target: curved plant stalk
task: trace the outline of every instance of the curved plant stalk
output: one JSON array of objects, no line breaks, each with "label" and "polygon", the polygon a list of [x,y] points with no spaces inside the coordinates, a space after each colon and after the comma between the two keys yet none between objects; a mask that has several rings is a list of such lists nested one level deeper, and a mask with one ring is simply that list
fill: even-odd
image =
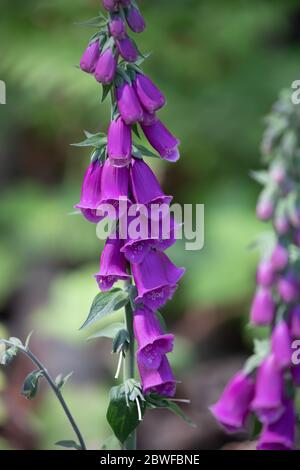
[{"label": "curved plant stalk", "polygon": [[61,392],[59,387],[52,378],[47,369],[33,353],[27,347],[23,346],[21,342],[20,343],[12,342],[8,340],[0,340],[0,344],[4,344],[9,347],[14,348],[26,355],[33,363],[33,364],[37,366],[38,370],[42,372],[42,376],[44,376],[50,386],[55,394],[74,432],[77,437],[79,445],[75,447],[79,450],[86,450],[86,445],[81,433],[69,409]]}]

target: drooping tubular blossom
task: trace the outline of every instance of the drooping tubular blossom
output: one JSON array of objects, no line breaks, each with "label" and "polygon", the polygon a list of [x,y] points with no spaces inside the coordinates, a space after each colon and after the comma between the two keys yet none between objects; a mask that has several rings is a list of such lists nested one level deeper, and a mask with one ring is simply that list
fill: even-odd
[{"label": "drooping tubular blossom", "polygon": [[166,196],[163,192],[159,183],[156,177],[149,166],[141,159],[132,159],[132,162],[130,170],[130,186],[134,199],[137,204],[142,204],[150,207],[151,204],[161,205],[162,204],[169,204],[172,200],[172,196]]},{"label": "drooping tubular blossom", "polygon": [[151,146],[157,151],[162,158],[171,162],[176,162],[180,156],[179,152],[178,147],[180,143],[178,139],[171,134],[171,133],[158,118],[152,125],[147,125],[141,124],[144,133]]},{"label": "drooping tubular blossom", "polygon": [[108,132],[108,144],[107,149],[109,158],[112,165],[119,167],[125,166],[129,164],[131,160],[132,146],[132,136],[130,127],[125,123],[121,117],[117,117],[117,118],[111,121]]},{"label": "drooping tubular blossom", "polygon": [[95,71],[95,77],[97,81],[103,84],[108,84],[112,82],[115,76],[117,65],[117,56],[111,48],[107,48],[101,55],[97,63]]},{"label": "drooping tubular blossom", "polygon": [[128,167],[114,167],[108,158],[103,166],[101,182],[102,189],[101,194],[101,203],[98,208],[98,212],[103,215],[107,215],[113,219],[117,218],[121,215],[122,209],[122,204],[124,204],[124,209],[126,211],[131,202],[128,197],[129,181],[129,171]]},{"label": "drooping tubular blossom", "polygon": [[126,124],[133,124],[143,119],[143,110],[133,87],[125,82],[116,88],[116,92],[118,107],[120,113],[122,118]]},{"label": "drooping tubular blossom", "polygon": [[100,271],[94,276],[97,282],[99,287],[102,291],[106,291],[110,290],[115,283],[119,280],[129,280],[130,276],[127,272],[127,264],[124,256],[121,250],[122,245],[122,241],[116,237],[112,238],[108,238],[105,244],[105,246],[101,255],[100,264]]},{"label": "drooping tubular blossom", "polygon": [[123,59],[127,61],[128,62],[135,62],[138,58],[138,51],[133,41],[128,36],[124,36],[126,37],[117,40],[116,43],[119,52]]},{"label": "drooping tubular blossom", "polygon": [[135,300],[138,304],[142,303],[152,310],[156,310],[165,304],[173,295],[177,288],[177,284],[184,273],[186,269],[176,267],[164,253],[160,252],[150,251],[141,264],[132,264],[132,272],[138,292],[138,296]]},{"label": "drooping tubular blossom", "polygon": [[280,418],[275,422],[264,426],[261,436],[258,443],[257,450],[290,450],[294,449],[295,431],[296,416],[295,415],[294,406],[292,400],[286,400],[284,403],[284,411]]},{"label": "drooping tubular blossom", "polygon": [[284,302],[291,303],[295,301],[296,301],[299,296],[299,282],[295,277],[293,273],[289,272],[287,274],[281,277],[280,278],[278,282],[278,291],[281,298]]},{"label": "drooping tubular blossom", "polygon": [[278,368],[275,356],[271,353],[261,364],[258,370],[256,380],[255,395],[251,405],[252,410],[256,413],[259,419],[263,423],[272,423],[278,420],[284,411],[283,398],[283,394],[284,384],[282,371]]},{"label": "drooping tubular blossom", "polygon": [[95,223],[97,223],[104,217],[98,213],[97,210],[101,201],[101,189],[102,165],[98,162],[91,163],[87,169],[84,178],[82,186],[80,201],[75,207],[79,209],[85,218],[89,221]]},{"label": "drooping tubular blossom", "polygon": [[132,6],[126,11],[126,19],[128,24],[132,31],[136,33],[140,33],[144,31],[146,26],[144,19],[140,12],[136,7]]},{"label": "drooping tubular blossom", "polygon": [[80,61],[80,69],[88,73],[94,73],[96,66],[100,56],[99,41],[95,41],[91,43],[90,43],[84,53]]},{"label": "drooping tubular blossom", "polygon": [[246,419],[250,412],[250,404],[254,395],[254,383],[251,377],[240,371],[230,380],[217,403],[210,407],[211,412],[216,418],[225,428],[229,432],[235,432],[243,430],[245,426]]},{"label": "drooping tubular blossom", "polygon": [[142,383],[143,390],[144,394],[148,394],[152,392],[161,395],[168,397],[172,397],[175,395],[176,387],[176,381],[174,378],[170,365],[166,356],[163,356],[159,369],[149,369],[145,367],[140,363],[138,363],[138,367]]},{"label": "drooping tubular blossom", "polygon": [[300,338],[300,306],[298,305],[294,305],[291,310],[290,313],[291,322],[290,327],[290,332],[292,337],[296,339],[299,338]]},{"label": "drooping tubular blossom", "polygon": [[291,357],[292,353],[291,346],[291,339],[289,331],[289,328],[285,320],[280,320],[278,324],[275,327],[272,334],[272,351],[279,367],[285,368],[291,366]]},{"label": "drooping tubular blossom", "polygon": [[263,260],[259,265],[257,271],[257,283],[265,287],[270,287],[274,282],[276,278],[273,267],[272,263],[268,260]]},{"label": "drooping tubular blossom", "polygon": [[271,261],[273,269],[273,270],[279,272],[285,269],[288,263],[289,257],[289,255],[287,249],[283,246],[279,244],[277,244],[271,255]]},{"label": "drooping tubular blossom", "polygon": [[109,25],[109,31],[111,35],[115,38],[119,40],[123,39],[126,35],[126,27],[124,22],[121,18],[120,16],[115,16],[110,20]]},{"label": "drooping tubular blossom", "polygon": [[[161,216],[157,220],[150,217],[140,217],[138,216],[130,221],[128,229],[128,236],[121,251],[123,251],[127,260],[132,263],[141,263],[150,251],[152,248],[160,251],[165,251],[176,242],[176,231],[178,227],[172,217],[165,217]],[[134,231],[132,226],[134,223]],[[138,227],[136,227],[138,221]]]},{"label": "drooping tubular blossom", "polygon": [[160,323],[154,312],[144,306],[135,310],[134,315],[134,331],[138,346],[137,355],[137,359],[139,364],[148,369],[158,369],[160,366],[163,359],[164,355],[172,351],[173,349],[174,336],[171,334],[164,334],[160,325]]},{"label": "drooping tubular blossom", "polygon": [[104,8],[108,11],[113,12],[118,10],[118,6],[119,1],[117,0],[102,0]]},{"label": "drooping tubular blossom", "polygon": [[268,220],[272,217],[274,210],[274,204],[272,200],[270,198],[262,196],[258,202],[256,210],[256,214],[259,219],[264,221]]},{"label": "drooping tubular blossom", "polygon": [[269,289],[265,288],[259,288],[256,293],[253,300],[250,317],[251,317],[251,322],[255,325],[270,325],[274,317],[275,311],[275,304],[273,298],[272,293]]},{"label": "drooping tubular blossom", "polygon": [[138,73],[135,80],[134,85],[135,90],[143,107],[149,112],[147,113],[153,113],[161,108],[165,105],[166,101],[164,95],[160,91],[148,77],[142,74]]}]

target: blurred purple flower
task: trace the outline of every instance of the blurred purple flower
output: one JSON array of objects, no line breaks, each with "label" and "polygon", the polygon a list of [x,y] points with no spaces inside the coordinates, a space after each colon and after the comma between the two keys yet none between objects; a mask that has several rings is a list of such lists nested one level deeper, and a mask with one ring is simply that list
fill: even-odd
[{"label": "blurred purple flower", "polygon": [[126,27],[124,21],[118,16],[116,16],[112,18],[109,23],[109,29],[110,33],[114,38],[119,39],[119,40],[124,38],[126,34]]},{"label": "blurred purple flower", "polygon": [[143,110],[133,87],[125,82],[116,88],[116,92],[118,107],[122,118],[126,124],[133,124],[143,119]]},{"label": "blurred purple flower", "polygon": [[85,218],[89,221],[94,223],[98,223],[104,216],[97,214],[97,209],[101,201],[101,184],[102,170],[103,168],[98,161],[97,162],[91,163],[87,169],[84,178],[82,186],[80,201],[75,207],[79,209]]},{"label": "blurred purple flower", "polygon": [[128,24],[132,31],[136,33],[140,33],[144,31],[146,26],[145,23],[144,19],[140,12],[136,7],[132,6],[127,10],[126,15],[126,17]]},{"label": "blurred purple flower", "polygon": [[273,266],[270,260],[263,260],[259,265],[257,271],[257,283],[265,287],[269,287],[275,282],[276,276],[274,272]]},{"label": "blurred purple flower", "polygon": [[80,61],[80,69],[88,73],[94,73],[96,66],[100,56],[99,41],[95,41],[91,43],[90,43],[84,53]]},{"label": "blurred purple flower", "polygon": [[288,263],[289,257],[289,255],[287,249],[283,246],[279,244],[277,244],[271,255],[271,261],[273,268],[274,271],[278,271],[279,272],[285,269]]},{"label": "blurred purple flower", "polygon": [[154,84],[148,77],[142,74],[137,74],[136,79],[134,83],[134,87],[137,94],[142,105],[148,113],[152,114],[164,106],[166,102],[165,98],[158,88]]},{"label": "blurred purple flower", "polygon": [[256,325],[270,325],[274,317],[275,311],[275,304],[273,298],[272,293],[269,289],[265,288],[259,288],[256,292],[252,303],[250,316],[251,318],[251,322]]},{"label": "blurred purple flower", "polygon": [[288,272],[287,274],[279,278],[278,285],[278,291],[281,298],[284,302],[289,303],[296,301],[299,296],[299,282],[291,272]]},{"label": "blurred purple flower", "polygon": [[97,63],[95,71],[95,77],[97,81],[103,84],[108,84],[112,82],[115,76],[117,65],[117,57],[111,48],[107,48],[101,55]]},{"label": "blurred purple flower", "polygon": [[220,398],[217,403],[210,407],[211,412],[215,417],[225,428],[229,432],[236,432],[244,429],[246,419],[250,411],[249,407],[254,395],[254,383],[250,376],[246,375],[244,372],[240,371],[232,378],[225,388]]},{"label": "blurred purple flower", "polygon": [[179,152],[178,147],[180,143],[178,139],[173,136],[168,129],[167,129],[159,119],[151,125],[147,125],[141,124],[144,133],[146,137],[150,144],[159,154],[163,158],[169,161],[174,162],[178,160],[180,156]]},{"label": "blurred purple flower", "polygon": [[264,426],[261,436],[258,443],[257,450],[292,450],[294,447],[296,419],[293,402],[291,400],[287,400],[284,404],[284,411],[280,418],[275,422]]},{"label": "blurred purple flower", "polygon": [[138,58],[139,53],[135,44],[132,40],[132,39],[127,36],[125,36],[125,37],[116,41],[117,48],[120,54],[125,61],[130,62],[135,62]]},{"label": "blurred purple flower", "polygon": [[277,362],[278,366],[283,368],[291,366],[291,357],[292,353],[291,346],[291,339],[288,326],[284,320],[280,320],[273,330],[272,335],[272,351],[274,355]]},{"label": "blurred purple flower", "polygon": [[122,240],[115,238],[107,238],[103,251],[101,255],[100,264],[100,268],[99,272],[95,276],[95,277],[100,289],[103,291],[107,291],[111,289],[115,282],[119,280],[129,280],[130,276],[127,272],[127,264],[124,256],[121,250],[122,244]]}]

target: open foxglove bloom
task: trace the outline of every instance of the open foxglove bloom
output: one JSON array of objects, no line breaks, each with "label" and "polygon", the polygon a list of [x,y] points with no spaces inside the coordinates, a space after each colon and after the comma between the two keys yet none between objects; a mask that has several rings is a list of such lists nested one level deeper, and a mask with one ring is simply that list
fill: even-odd
[{"label": "open foxglove bloom", "polygon": [[165,304],[173,295],[177,288],[177,284],[184,273],[186,269],[176,267],[164,253],[160,252],[150,251],[141,264],[132,264],[132,272],[138,292],[138,297],[134,300],[138,303],[143,303],[152,310],[156,310]]},{"label": "open foxglove bloom", "polygon": [[134,315],[134,331],[138,346],[137,355],[137,362],[148,369],[158,369],[160,366],[163,359],[164,355],[172,351],[173,349],[174,335],[170,334],[164,334],[159,321],[154,312],[144,306],[135,310]]},{"label": "open foxglove bloom", "polygon": [[103,84],[108,84],[112,82],[115,76],[117,65],[117,57],[111,48],[107,48],[100,56],[97,63],[95,71],[95,77],[97,81]]},{"label": "open foxglove bloom", "polygon": [[141,74],[137,74],[136,79],[134,83],[134,87],[140,101],[144,109],[149,113],[153,115],[154,112],[158,110],[164,106],[166,102],[165,98],[158,88],[154,84],[147,76]]},{"label": "open foxglove bloom", "polygon": [[129,171],[128,167],[116,167],[111,164],[108,158],[103,166],[101,182],[102,189],[101,192],[101,203],[98,207],[98,213],[103,216],[107,215],[109,218],[114,219],[118,218],[121,214],[122,210],[122,204],[124,204],[124,210],[126,210],[130,204],[130,200],[128,199],[129,177]]},{"label": "open foxglove bloom", "polygon": [[127,260],[132,263],[141,263],[150,251],[152,249],[156,249],[160,251],[165,251],[176,242],[176,232],[177,226],[175,223],[174,218],[165,216],[166,217],[160,217],[156,220],[154,220],[150,217],[138,218],[139,224],[139,233],[135,233],[135,230],[132,229],[132,223],[134,222],[134,218],[130,218],[128,233],[128,237],[123,246],[122,249]]},{"label": "open foxglove bloom", "polygon": [[131,131],[130,127],[126,124],[120,116],[111,122],[108,132],[108,143],[107,150],[110,161],[113,166],[120,167],[125,166],[129,164],[131,160],[132,144],[132,138]]},{"label": "open foxglove bloom", "polygon": [[176,162],[180,158],[180,154],[178,148],[180,143],[178,139],[171,134],[171,133],[158,118],[152,125],[147,125],[141,124],[144,133],[151,146],[157,151],[162,158],[171,162]]},{"label": "open foxglove bloom", "polygon": [[251,322],[255,325],[270,325],[274,317],[275,311],[275,304],[273,298],[272,293],[269,289],[263,288],[259,288],[256,293],[254,297],[251,309]]},{"label": "open foxglove bloom", "polygon": [[176,387],[176,381],[174,378],[172,370],[166,356],[164,356],[158,369],[149,369],[145,367],[140,363],[138,363],[138,367],[141,378],[143,390],[145,394],[151,393],[151,392],[168,397],[172,397],[175,395]]},{"label": "open foxglove bloom", "polygon": [[[133,196],[135,204],[141,204],[150,207],[151,205],[155,205],[159,206],[163,204],[169,204],[172,200],[172,196],[166,196],[163,192],[159,183],[156,177],[149,166],[141,159],[132,159],[132,163],[130,169],[130,186]],[[151,216],[155,216],[151,210]]]},{"label": "open foxglove bloom", "polygon": [[140,12],[136,7],[132,6],[127,10],[126,15],[126,19],[128,24],[132,31],[136,33],[140,33],[144,31],[146,26],[145,23],[144,19]]},{"label": "open foxglove bloom", "polygon": [[272,334],[272,351],[279,367],[285,368],[291,366],[291,358],[292,354],[291,343],[292,343],[288,325],[284,320],[280,320],[278,324],[275,327]]},{"label": "open foxglove bloom", "polygon": [[259,368],[257,374],[255,391],[255,395],[251,405],[252,410],[256,413],[259,419],[263,423],[273,423],[278,420],[284,411],[283,401],[283,374],[279,369],[274,355],[270,354],[262,363]]},{"label": "open foxglove bloom", "polygon": [[90,43],[84,53],[80,61],[80,69],[88,73],[94,73],[95,71],[96,66],[100,56],[99,41],[95,41],[91,43]]},{"label": "open foxglove bloom", "polygon": [[264,426],[263,430],[258,443],[257,450],[290,450],[294,449],[295,431],[296,416],[295,415],[294,406],[292,400],[286,400],[284,404],[284,411],[280,418],[275,422]]},{"label": "open foxglove bloom", "polygon": [[237,432],[243,430],[245,426],[246,419],[250,412],[250,404],[254,395],[254,389],[255,387],[252,378],[241,371],[234,376],[227,385],[217,403],[210,407],[212,413],[228,432]]},{"label": "open foxglove bloom", "polygon": [[126,124],[133,124],[137,122],[142,121],[143,117],[143,110],[133,87],[125,82],[116,88],[116,92],[118,107],[120,113],[122,118]]},{"label": "open foxglove bloom", "polygon": [[131,39],[127,36],[125,36],[125,37],[116,41],[117,48],[122,58],[128,62],[135,62],[138,58],[138,51],[135,45]]},{"label": "open foxglove bloom", "polygon": [[110,290],[117,281],[122,280],[129,280],[130,276],[127,271],[127,264],[124,256],[121,252],[122,240],[115,237],[113,238],[108,238],[105,244],[105,246],[101,255],[100,264],[100,268],[99,273],[95,274],[95,278],[97,282],[99,287],[102,291],[106,291]]},{"label": "open foxglove bloom", "polygon": [[80,202],[74,208],[78,208],[86,219],[91,222],[96,223],[102,220],[103,216],[98,214],[97,210],[99,205],[101,201],[101,184],[102,170],[103,168],[99,162],[95,162],[90,164],[85,174],[82,186]]}]

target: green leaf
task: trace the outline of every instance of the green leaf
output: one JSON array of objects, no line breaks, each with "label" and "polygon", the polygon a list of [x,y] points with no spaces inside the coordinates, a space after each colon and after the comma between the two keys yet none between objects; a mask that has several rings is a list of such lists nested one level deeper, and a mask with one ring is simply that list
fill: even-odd
[{"label": "green leaf", "polygon": [[55,445],[65,448],[72,448],[77,450],[81,450],[81,446],[78,444],[73,440],[63,440],[56,442]]},{"label": "green leaf", "polygon": [[102,329],[93,335],[87,338],[88,341],[91,340],[99,338],[103,338],[103,337],[112,339],[116,337],[117,333],[121,330],[125,328],[125,325],[122,323],[114,323]]},{"label": "green leaf", "polygon": [[91,134],[88,138],[81,142],[71,144],[72,146],[79,147],[89,147],[100,148],[107,144],[107,137],[104,133],[100,132],[95,134]]},{"label": "green leaf", "polygon": [[137,123],[134,123],[132,126],[132,130],[136,136],[140,139],[141,139],[139,132]]},{"label": "green leaf", "polygon": [[1,355],[0,362],[3,365],[7,365],[11,363],[18,353],[18,348],[16,347],[10,347],[3,351]]},{"label": "green leaf", "polygon": [[251,178],[255,181],[264,186],[265,185],[268,183],[269,179],[269,173],[266,171],[251,171],[250,174]]},{"label": "green leaf", "polygon": [[109,94],[112,88],[113,84],[114,83],[112,83],[108,84],[102,85],[102,95],[101,102],[104,102],[107,97]]},{"label": "green leaf", "polygon": [[88,27],[100,27],[104,25],[107,21],[105,17],[99,16],[98,16],[87,20],[79,22],[75,22],[76,27],[77,26]]},{"label": "green leaf", "polygon": [[157,315],[159,321],[164,333],[167,332],[167,326],[163,316],[162,315],[159,311],[156,311],[156,315]]},{"label": "green leaf", "polygon": [[185,414],[177,404],[173,401],[164,397],[159,396],[155,394],[151,394],[147,396],[146,397],[146,402],[148,407],[153,409],[156,408],[165,408],[172,412],[182,419],[190,426],[194,428],[198,426],[187,416]]},{"label": "green leaf", "polygon": [[[115,435],[123,444],[130,434],[135,430],[139,423],[138,411],[136,402],[126,400],[125,386],[123,385],[113,387],[110,392],[110,401],[107,413],[107,420],[111,427]],[[146,406],[145,402],[139,400],[142,416],[143,416],[145,412]]]},{"label": "green leaf", "polygon": [[269,340],[261,340],[255,339],[254,342],[254,354],[248,358],[248,359],[245,364],[243,369],[246,374],[250,374],[256,369],[260,366],[261,362],[266,358],[269,353],[270,349],[270,344]]},{"label": "green leaf", "polygon": [[37,370],[32,372],[26,377],[21,390],[21,394],[30,400],[34,398],[36,395],[38,391],[39,387],[39,379],[44,375],[43,371],[39,370]]},{"label": "green leaf", "polygon": [[144,146],[139,144],[135,144],[133,147],[134,151],[135,150],[137,149],[142,155],[149,157],[158,158],[160,158],[159,155],[158,155],[145,147]]},{"label": "green leaf", "polygon": [[63,387],[67,382],[69,378],[73,375],[73,371],[66,375],[60,374],[56,377],[55,382],[55,383],[59,389],[63,388]]},{"label": "green leaf", "polygon": [[122,329],[120,330],[119,330],[114,339],[113,342],[112,352],[114,353],[118,353],[122,351],[126,352],[130,343],[130,339],[128,331],[126,329]]},{"label": "green leaf", "polygon": [[18,338],[14,337],[10,337],[8,341],[16,346],[24,347],[23,346],[23,345],[22,341]]},{"label": "green leaf", "polygon": [[80,329],[86,328],[86,327],[91,325],[100,319],[120,309],[125,306],[128,302],[129,298],[128,293],[120,289],[116,288],[108,292],[100,292],[95,298],[93,302],[87,319],[81,327]]}]

